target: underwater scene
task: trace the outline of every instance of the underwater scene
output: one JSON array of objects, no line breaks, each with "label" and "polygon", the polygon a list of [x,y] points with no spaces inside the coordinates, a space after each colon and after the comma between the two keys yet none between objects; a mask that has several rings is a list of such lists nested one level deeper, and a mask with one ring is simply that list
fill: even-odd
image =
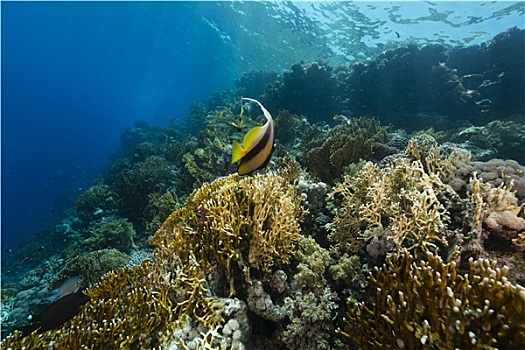
[{"label": "underwater scene", "polygon": [[327,1],[269,2],[1,2],[2,35],[2,86],[1,349],[151,349],[312,350],[321,349],[525,349],[525,2],[374,2]]}]

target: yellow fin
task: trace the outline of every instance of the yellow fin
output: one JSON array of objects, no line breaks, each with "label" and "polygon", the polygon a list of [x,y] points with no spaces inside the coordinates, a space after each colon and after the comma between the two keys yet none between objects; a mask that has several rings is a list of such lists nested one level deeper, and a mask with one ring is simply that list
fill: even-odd
[{"label": "yellow fin", "polygon": [[237,162],[243,158],[245,154],[245,150],[244,149],[237,141],[233,141],[232,150],[232,158],[231,162],[232,164]]},{"label": "yellow fin", "polygon": [[263,127],[259,126],[256,126],[247,132],[243,140],[243,145],[245,149],[249,150],[254,147],[253,143],[256,141],[255,140],[259,134],[260,130]]}]

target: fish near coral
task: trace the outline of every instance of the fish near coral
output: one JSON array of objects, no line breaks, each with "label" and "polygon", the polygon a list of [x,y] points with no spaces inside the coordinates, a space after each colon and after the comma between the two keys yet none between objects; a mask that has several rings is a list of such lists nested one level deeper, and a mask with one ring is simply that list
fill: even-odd
[{"label": "fish near coral", "polygon": [[47,298],[46,299],[52,302],[56,301],[64,297],[64,296],[78,292],[84,285],[86,279],[82,276],[75,276],[67,279],[62,283],[60,287],[59,287],[51,292],[54,294]]},{"label": "fish near coral", "polygon": [[264,167],[268,164],[274,149],[274,123],[271,115],[259,101],[249,98],[241,98],[258,104],[267,120],[267,122],[262,126],[257,126],[248,131],[244,137],[242,145],[233,140],[231,164],[239,162],[238,171],[239,175],[246,175]]},{"label": "fish near coral", "polygon": [[22,337],[29,335],[32,331],[38,330],[38,333],[42,333],[48,330],[54,329],[59,327],[79,313],[81,306],[88,302],[91,299],[80,291],[67,295],[52,304],[47,308],[33,318],[31,324],[17,328],[17,330],[22,331]]}]

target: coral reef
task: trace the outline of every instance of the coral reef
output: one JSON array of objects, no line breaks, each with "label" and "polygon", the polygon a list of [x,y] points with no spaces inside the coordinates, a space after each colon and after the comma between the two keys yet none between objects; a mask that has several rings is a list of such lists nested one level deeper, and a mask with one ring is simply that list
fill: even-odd
[{"label": "coral reef", "polygon": [[279,75],[275,72],[259,71],[249,71],[251,72],[244,73],[239,79],[235,81],[235,85],[237,88],[240,96],[250,97],[259,100],[259,98],[264,92],[267,85],[271,83],[275,83],[279,79]]},{"label": "coral reef", "polygon": [[387,142],[387,132],[376,120],[361,118],[353,118],[343,121],[342,124],[330,130],[329,135],[320,135],[323,141],[319,146],[315,145],[320,141],[306,139],[306,144],[301,146],[307,150],[302,158],[300,158],[310,172],[324,182],[332,184],[341,177],[345,167],[362,159],[367,160],[373,160],[379,144]]},{"label": "coral reef", "polygon": [[203,146],[187,152],[183,155],[182,160],[187,170],[197,184],[200,184],[211,181],[218,177],[220,174],[224,174],[230,167],[230,163],[229,159],[230,155],[227,151],[226,142],[218,137],[213,137],[212,139],[205,137],[198,143]]},{"label": "coral reef", "polygon": [[173,246],[171,252],[185,261],[195,253],[197,261],[206,271],[212,267],[212,259],[225,268],[233,294],[233,268],[241,269],[246,281],[250,280],[250,267],[266,272],[277,262],[287,263],[294,250],[299,234],[299,221],[304,214],[294,188],[278,175],[270,173],[264,175],[242,178],[237,175],[232,175],[218,179],[211,183],[206,183],[188,197],[184,207],[170,215],[162,227],[150,241],[156,247]]},{"label": "coral reef", "polygon": [[279,337],[289,349],[344,349],[343,343],[335,339],[335,327],[332,320],[338,307],[338,295],[330,286],[325,276],[330,257],[329,251],[321,247],[311,238],[301,237],[296,257],[299,262],[296,273],[291,282],[293,292],[284,301],[284,305],[289,322],[283,330]]},{"label": "coral reef", "polygon": [[115,210],[118,204],[118,197],[116,193],[112,191],[110,187],[106,185],[94,185],[81,195],[78,198],[75,202],[76,212],[77,216],[86,224],[88,224],[95,219],[100,218]]},{"label": "coral reef", "polygon": [[370,280],[376,285],[375,303],[371,308],[360,302],[349,302],[344,329],[337,332],[351,339],[362,349],[390,349],[397,348],[420,349],[450,349],[454,348],[469,349],[518,348],[525,346],[525,324],[522,317],[525,312],[525,288],[508,282],[506,275],[509,267],[497,268],[495,262],[487,259],[469,260],[469,272],[464,275],[459,274],[454,261],[446,263],[436,254],[428,252],[425,260],[419,262],[405,249],[399,256],[391,257],[381,269],[376,269]]},{"label": "coral reef", "polygon": [[477,160],[485,161],[497,157],[505,159],[509,158],[517,161],[522,164],[525,163],[525,156],[523,151],[525,148],[525,125],[511,120],[506,121],[494,120],[483,126],[472,126],[461,130],[450,137],[450,141],[462,144],[466,144],[472,147],[476,147],[482,150],[494,150],[483,157],[478,156]]},{"label": "coral reef", "polygon": [[152,155],[153,149],[151,142],[157,139],[161,132],[160,128],[149,126],[147,122],[143,121],[135,121],[133,128],[127,128],[121,136],[120,140],[121,146],[120,151],[121,155],[127,157],[129,156],[144,160],[148,155]]},{"label": "coral reef", "polygon": [[136,234],[132,224],[127,219],[121,218],[116,219],[109,217],[103,219],[89,227],[88,230],[89,237],[82,241],[81,246],[85,251],[93,251],[112,247],[128,254],[134,246],[134,238]]},{"label": "coral reef", "polygon": [[171,166],[164,158],[157,156],[152,156],[141,162],[134,164],[132,168],[121,171],[117,177],[113,187],[120,199],[119,210],[122,216],[128,218],[135,223],[141,224],[140,220],[136,219],[141,217],[144,210],[148,203],[148,195],[153,192],[166,190],[170,186],[171,176]]},{"label": "coral reef", "polygon": [[167,190],[167,191],[163,193],[155,192],[148,194],[148,204],[145,209],[144,220],[146,222],[145,229],[145,233],[148,235],[153,235],[162,225],[162,224],[172,212],[180,208],[182,204],[174,191]]},{"label": "coral reef", "polygon": [[288,146],[292,146],[296,145],[300,141],[304,134],[304,130],[310,126],[310,124],[305,117],[301,115],[293,114],[286,110],[282,110],[275,119],[275,137],[278,142],[283,145]]},{"label": "coral reef", "polygon": [[[511,115],[517,113],[523,115],[522,92],[524,88],[524,82],[522,78],[525,73],[525,69],[521,63],[524,59],[524,50],[515,50],[514,47],[523,47],[525,41],[522,29],[513,27],[497,35],[490,41],[481,45],[476,45],[465,47],[452,48],[449,54],[450,58],[447,65],[456,70],[463,81],[468,80],[474,81],[467,85],[468,89],[478,92],[480,101],[485,100],[489,102],[489,108],[491,112]],[[474,80],[468,76],[475,75]]]},{"label": "coral reef", "polygon": [[275,116],[279,110],[287,110],[293,114],[305,115],[312,123],[327,119],[336,114],[359,116],[376,116],[385,124],[391,123],[409,131],[425,129],[433,127],[443,130],[452,125],[456,125],[468,115],[471,123],[475,125],[484,124],[499,115],[523,115],[525,111],[522,103],[524,67],[524,53],[520,50],[513,50],[512,47],[523,47],[523,29],[512,28],[480,46],[449,48],[440,44],[429,44],[421,47],[410,45],[387,50],[366,63],[356,63],[348,67],[333,67],[321,62],[295,64],[275,82],[266,86],[263,102]]},{"label": "coral reef", "polygon": [[88,344],[97,348],[151,348],[157,345],[160,341],[169,337],[174,328],[174,323],[170,321],[172,317],[171,302],[166,293],[159,287],[159,276],[152,267],[151,263],[145,262],[142,266],[123,269],[116,273],[112,272],[106,274],[100,282],[86,291],[90,299],[78,315],[69,321],[61,329],[48,331],[39,336],[34,333],[21,339],[19,331],[4,340],[3,345],[9,348],[16,349],[30,348],[35,349],[52,347],[58,349],[79,349]]},{"label": "coral reef", "polygon": [[[439,44],[397,47],[365,62],[334,68],[323,62],[297,63],[287,73],[249,72],[236,82],[237,90],[222,91],[192,106],[188,120],[173,119],[165,130],[139,122],[122,134],[120,151],[113,155],[113,163],[75,203],[76,213],[22,243],[2,269],[2,348],[28,348],[218,349],[299,349],[398,348],[423,349],[524,347],[525,279],[525,186],[523,148],[523,52],[514,49],[523,43],[523,30],[513,28],[482,45],[451,49]],[[275,117],[275,154],[268,168],[252,176],[226,175],[236,172],[230,163],[231,141],[241,138],[242,130],[261,121],[258,114],[241,103],[241,95],[261,98]],[[13,330],[41,311],[55,283],[71,276],[84,276],[90,287],[85,291],[91,299],[78,314],[60,328],[25,337]]]},{"label": "coral reef", "polygon": [[101,249],[103,250],[94,251],[70,258],[66,261],[64,266],[59,273],[60,279],[67,278],[73,276],[83,276],[89,286],[96,283],[107,273],[111,271],[116,271],[124,267],[129,261],[130,257],[124,253],[115,249]]},{"label": "coral reef", "polygon": [[293,65],[290,71],[285,72],[282,77],[282,81],[278,81],[272,84],[267,85],[262,102],[272,114],[276,115],[275,111],[280,110],[287,110],[291,113],[307,116],[312,123],[328,118],[344,110],[342,102],[336,97],[338,96],[339,84],[333,73],[333,68],[323,62],[315,62],[308,65],[303,65],[299,63]]}]

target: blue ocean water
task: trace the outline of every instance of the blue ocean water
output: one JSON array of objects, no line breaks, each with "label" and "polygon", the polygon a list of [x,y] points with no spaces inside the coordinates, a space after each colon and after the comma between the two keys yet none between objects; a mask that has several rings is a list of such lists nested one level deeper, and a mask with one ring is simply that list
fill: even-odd
[{"label": "blue ocean water", "polygon": [[143,120],[152,125],[165,126],[170,118],[186,118],[191,105],[221,89],[230,88],[241,73],[254,69],[283,71],[296,62],[320,59],[339,64],[369,59],[393,43],[411,42],[416,43],[475,44],[480,43],[513,26],[523,27],[524,3],[516,2],[314,2],[263,2],[2,2],[2,216],[1,231],[3,248],[15,248],[19,241],[47,228],[67,213],[77,196],[85,190],[108,163],[108,156],[118,149],[120,134],[136,120]]}]

